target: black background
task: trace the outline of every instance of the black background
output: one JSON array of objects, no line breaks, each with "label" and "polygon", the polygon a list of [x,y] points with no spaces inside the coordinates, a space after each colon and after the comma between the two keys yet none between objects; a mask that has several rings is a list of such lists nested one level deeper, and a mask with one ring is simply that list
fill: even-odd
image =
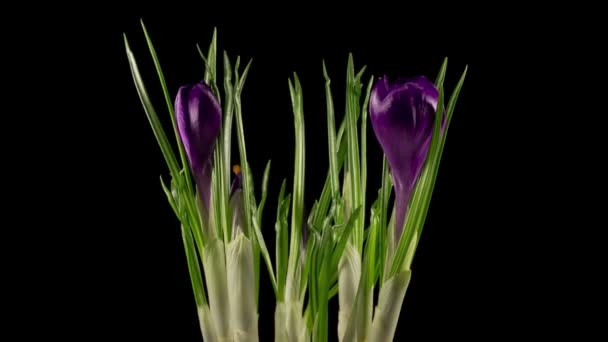
[{"label": "black background", "polygon": [[[195,48],[198,42],[206,52],[214,26],[218,28],[218,49],[228,51],[232,61],[240,54],[242,63],[254,59],[243,93],[244,118],[249,162],[258,188],[267,159],[273,159],[263,231],[270,251],[274,251],[274,220],[280,181],[286,177],[289,190],[293,173],[293,125],[287,80],[296,71],[303,86],[306,127],[306,203],[309,208],[320,192],[328,167],[324,85],[321,64],[323,58],[328,65],[338,120],[343,110],[346,63],[349,51],[353,53],[356,67],[368,66],[364,79],[385,74],[393,78],[421,75],[434,79],[445,56],[450,57],[445,86],[451,92],[466,64],[470,67],[453,119],[424,233],[412,267],[414,275],[403,305],[395,340],[425,341],[439,338],[489,340],[510,336],[546,336],[557,325],[549,316],[565,303],[557,301],[557,290],[538,281],[546,276],[553,276],[547,251],[548,237],[531,244],[543,228],[532,204],[538,199],[521,179],[537,176],[538,153],[544,146],[532,145],[539,112],[531,104],[534,94],[524,82],[534,69],[539,74],[543,63],[553,55],[554,30],[531,24],[538,16],[505,7],[418,7],[408,3],[391,6],[372,3],[345,8],[253,7],[208,5],[202,1],[195,6],[170,3],[140,6],[90,6],[66,21],[50,20],[62,27],[62,41],[72,53],[58,58],[49,50],[57,80],[68,70],[76,76],[58,90],[68,96],[72,109],[64,114],[66,133],[55,137],[68,144],[61,158],[75,169],[69,191],[60,188],[53,193],[70,198],[70,205],[53,213],[69,213],[61,221],[67,228],[56,233],[67,248],[53,248],[53,253],[60,256],[49,278],[56,298],[49,312],[68,311],[49,329],[68,339],[91,340],[98,338],[143,340],[198,341],[200,334],[177,221],[167,203],[159,183],[159,175],[168,180],[168,172],[137,95],[127,63],[122,34],[126,33],[151,96],[168,133],[172,131],[163,96],[139,21],[143,18],[156,48],[172,97],[180,85],[195,82],[203,77],[202,62]],[[275,298],[262,264],[259,329],[261,341],[272,340]],[[368,124],[368,193],[374,193],[379,185],[380,151]],[[337,306],[334,299],[331,304],[330,333],[335,341]]]}]

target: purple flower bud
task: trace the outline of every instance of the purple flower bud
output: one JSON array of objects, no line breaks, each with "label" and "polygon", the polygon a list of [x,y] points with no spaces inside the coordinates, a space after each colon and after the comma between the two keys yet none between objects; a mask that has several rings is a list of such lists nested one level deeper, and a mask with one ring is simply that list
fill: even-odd
[{"label": "purple flower bud", "polygon": [[208,85],[203,82],[192,85],[182,86],[178,92],[175,103],[175,113],[179,134],[194,176],[203,206],[208,214],[209,209],[211,189],[211,179],[213,148],[221,127],[221,108],[217,99]]},{"label": "purple flower bud", "polygon": [[399,80],[390,85],[386,76],[377,81],[372,91],[369,106],[371,123],[376,136],[387,159],[391,169],[395,191],[395,204],[396,242],[400,238],[404,225],[408,203],[411,195],[427,156],[432,137],[435,114],[438,98],[438,91],[433,84],[423,76],[405,80]]}]

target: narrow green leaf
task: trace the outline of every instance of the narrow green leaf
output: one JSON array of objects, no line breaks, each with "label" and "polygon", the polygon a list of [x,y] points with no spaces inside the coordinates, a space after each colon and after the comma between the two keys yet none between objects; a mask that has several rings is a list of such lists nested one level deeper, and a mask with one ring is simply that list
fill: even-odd
[{"label": "narrow green leaf", "polygon": [[286,180],[284,179],[281,186],[279,196],[277,203],[277,210],[275,226],[275,257],[278,294],[277,295],[277,301],[283,301],[283,293],[285,285],[285,280],[287,260],[287,240],[288,236],[287,227],[287,218],[283,216],[284,199],[286,184]]},{"label": "narrow green leaf", "polygon": [[375,268],[376,264],[376,253],[378,240],[379,222],[377,217],[373,211],[370,220],[369,236],[366,242],[364,259],[364,267],[366,268],[366,272],[365,285],[367,289],[371,289],[374,285],[376,272]]},{"label": "narrow green leaf", "polygon": [[[200,253],[202,253],[202,250],[205,244],[205,237],[203,233],[204,229],[201,218],[200,207],[198,204],[197,194],[193,194],[193,189],[184,189],[184,185],[180,184],[178,189],[176,190],[180,201],[178,208],[180,211],[180,217],[184,217],[187,221],[189,226],[193,232],[194,238]],[[181,212],[185,209],[185,213]],[[174,184],[172,180],[172,187]]]},{"label": "narrow green leaf", "polygon": [[[243,72],[242,76],[238,77],[238,80],[237,93],[240,95],[244,86],[246,79],[252,63],[254,59],[250,59]],[[237,66],[238,68],[238,64],[237,62]],[[237,61],[238,63],[238,58]]]},{"label": "narrow green leaf", "polygon": [[[306,242],[305,256],[304,269],[303,267],[302,278],[303,280],[300,287],[300,298],[304,298],[307,287],[309,283],[307,280],[309,279],[312,262],[312,255],[317,247],[315,246],[316,237],[314,236],[315,232],[310,232],[311,236],[308,239],[307,244]],[[311,285],[316,283],[310,282]]]},{"label": "narrow green leaf", "polygon": [[281,287],[279,293],[280,293],[279,300],[285,300],[285,288],[288,270],[288,264],[289,256],[288,252],[289,244],[289,239],[288,220],[291,201],[291,194],[288,194],[286,198],[282,202],[280,206],[280,217],[277,223],[280,225],[280,229],[277,235],[277,248],[279,249],[277,253],[278,271],[279,283]]},{"label": "narrow green leaf", "polygon": [[176,216],[181,217],[172,194],[171,192],[164,183],[164,182],[161,175],[160,177],[160,181],[162,188],[166,195],[169,203],[171,207],[176,215]]},{"label": "narrow green leaf", "polygon": [[443,61],[439,72],[434,83],[436,87],[437,86],[440,84],[443,84],[445,77],[446,71],[447,69],[448,59],[446,56]]},{"label": "narrow green leaf", "polygon": [[186,255],[188,268],[195,299],[195,302],[198,308],[203,305],[207,305],[207,300],[201,274],[199,261],[190,229],[186,228],[182,225],[181,226],[182,238]]},{"label": "narrow green leaf", "polygon": [[[347,159],[350,181],[351,198],[345,198],[349,203],[348,207],[353,208],[360,206],[361,202],[361,194],[360,189],[361,179],[360,175],[359,152],[358,136],[356,127],[359,105],[359,97],[357,96],[358,86],[355,78],[353,56],[349,54],[347,73],[346,111],[347,123],[346,128],[348,151]],[[361,251],[363,240],[363,220],[359,219],[355,224],[355,230],[353,236],[353,240],[358,250]]]},{"label": "narrow green leaf", "polygon": [[316,214],[318,210],[318,206],[319,204],[317,200],[316,199],[310,211],[310,212],[309,216],[307,220],[308,228],[320,234],[322,231],[322,227],[316,225],[313,219],[316,217]]},{"label": "narrow green leaf", "polygon": [[352,213],[346,225],[345,226],[343,231],[339,238],[335,248],[332,255],[332,265],[336,265],[334,266],[337,267],[339,262],[347,243],[350,236],[355,226],[356,219],[358,218],[361,207],[357,207]]},{"label": "narrow green leaf", "polygon": [[213,87],[216,91],[216,95],[219,99],[219,92],[217,86],[216,80],[217,72],[216,64],[217,46],[217,29],[214,27],[212,39],[209,47],[207,56],[208,66],[205,71],[204,78],[205,83]]},{"label": "narrow green leaf", "polygon": [[160,147],[162,154],[173,177],[181,181],[178,164],[162,125],[150,100],[139,71],[134,55],[130,49],[126,35],[124,35],[124,40],[127,56],[135,85],[141,101],[154,134]]},{"label": "narrow green leaf", "polygon": [[174,133],[180,156],[182,170],[184,170],[183,178],[185,179],[186,185],[186,189],[191,192],[192,190],[192,185],[189,172],[189,166],[184,149],[183,145],[179,136],[176,123],[176,119],[174,110],[173,101],[169,93],[168,89],[161,66],[151,39],[144,24],[143,20],[140,20],[141,25],[147,42],[148,47],[156,69],[163,92],[170,117]]},{"label": "narrow green leaf", "polygon": [[389,166],[387,159],[385,155],[383,155],[383,166],[382,177],[381,198],[382,196],[381,205],[381,226],[386,228],[388,219],[388,206],[393,186],[392,179]]},{"label": "narrow green leaf", "polygon": [[331,299],[338,294],[339,287],[337,282],[335,283],[334,283],[329,291],[329,299]]},{"label": "narrow green leaf", "polygon": [[[232,80],[232,72],[228,54],[224,50],[223,55],[224,81],[224,91],[225,95],[224,108],[223,144],[223,176],[225,180],[223,184],[222,192],[228,194],[231,175],[231,147],[233,126],[234,108],[234,95]],[[231,213],[231,209],[228,205],[225,212],[228,222],[230,221]],[[227,227],[228,236],[232,236],[231,227]]]},{"label": "narrow green leaf", "polygon": [[[285,198],[286,183],[286,179],[283,179],[282,183],[281,184],[280,190],[277,203],[277,209],[276,222],[278,223],[280,219],[281,215],[281,205],[282,205]],[[276,225],[274,230],[279,231],[280,227]]]},{"label": "narrow green leaf", "polygon": [[447,112],[448,120],[451,120],[452,115],[455,109],[456,105],[460,92],[465,80],[468,69],[468,65],[466,65],[464,70],[460,78],[458,83],[455,88],[448,102],[448,107]]},{"label": "narrow green leaf", "polygon": [[[213,204],[217,210],[218,215],[215,221],[223,235],[225,244],[229,242],[233,234],[232,234],[230,222],[231,222],[231,211],[229,201],[229,189],[227,175],[229,175],[229,171],[225,169],[225,165],[223,139],[223,133],[220,131],[215,148],[215,159],[213,172],[216,176],[217,187],[214,185],[217,197]],[[250,227],[248,226],[246,230]]]},{"label": "narrow green leaf", "polygon": [[313,245],[313,249],[308,255],[310,258],[310,266],[311,270],[309,274],[310,276],[309,285],[310,283],[309,292],[309,297],[311,304],[311,309],[314,317],[318,311],[318,307],[319,305],[318,301],[319,297],[317,293],[318,281],[319,274],[316,268],[319,263],[317,262],[318,257],[320,244],[319,239],[317,234],[313,234],[312,239],[315,239],[315,243]]},{"label": "narrow green leaf", "polygon": [[[369,101],[371,90],[373,83],[373,75],[369,80],[364,101],[361,112],[361,157],[360,156],[361,164],[361,171],[360,206],[363,208],[361,221],[364,221],[364,213],[366,205],[367,174],[367,130],[368,108]],[[364,222],[360,223],[364,226]]]},{"label": "narrow green leaf", "polygon": [[[321,224],[323,219],[329,208],[331,201],[331,174],[328,172],[325,183],[323,187],[321,195],[319,199],[319,203],[315,218],[313,220],[317,226]],[[337,161],[338,169],[338,173],[343,169],[341,168],[346,167],[345,162],[346,157],[348,148],[346,139],[343,139],[346,123],[346,117],[344,117],[339,130],[337,138],[337,143],[339,147]]]},{"label": "narrow green leaf", "polygon": [[329,229],[324,229],[323,232],[320,253],[321,257],[320,259],[321,263],[318,267],[318,272],[320,276],[318,278],[318,290],[317,297],[318,295],[317,332],[317,337],[316,341],[327,341],[328,337],[328,309],[329,295],[329,286],[328,282],[330,269],[328,263],[331,257],[331,245],[330,243],[331,239]]},{"label": "narrow green leaf", "polygon": [[[243,183],[243,193],[247,195],[244,196],[244,205],[246,212],[251,212],[251,197],[252,191],[250,183],[250,178],[245,140],[244,127],[242,114],[241,95],[241,90],[238,86],[235,90],[234,98],[235,112],[236,116],[237,136],[239,148],[240,160]],[[247,214],[246,219],[246,226],[251,227],[250,217]],[[235,69],[235,73],[238,79],[238,70]],[[245,232],[245,236],[249,236],[249,232]]]},{"label": "narrow green leaf", "polygon": [[[466,65],[463,73],[450,98],[448,102],[447,115],[444,131],[438,144],[437,149],[434,153],[432,167],[429,172],[429,184],[424,194],[426,197],[423,201],[423,206],[419,218],[417,219],[418,235],[419,237],[424,227],[424,224],[428,210],[430,205],[430,201],[434,188],[446,140],[447,140],[447,135],[451,122],[453,111],[454,111],[459,94],[464,82],[468,68]],[[439,103],[443,103],[443,97],[441,102],[437,102],[439,107]]]},{"label": "narrow green leaf", "polygon": [[[237,58],[235,64],[235,69],[238,70],[240,69],[240,55],[237,55]],[[237,78],[238,80],[238,77]]]},{"label": "narrow green leaf", "polygon": [[271,260],[258,222],[258,219],[256,219],[255,214],[252,217],[253,226],[256,238],[260,247],[260,251],[265,262],[270,276],[274,291],[276,296],[278,292],[276,279],[274,273]]},{"label": "narrow green leaf", "polygon": [[340,191],[338,178],[339,176],[336,147],[336,137],[334,113],[334,109],[333,100],[331,92],[330,79],[327,72],[324,60],[322,64],[323,68],[323,72],[326,83],[325,82],[326,100],[327,121],[328,129],[328,144],[329,154],[330,174],[332,193],[332,198],[336,198],[339,194]]},{"label": "narrow green leaf", "polygon": [[[211,217],[210,223],[212,226],[209,231],[213,233],[213,238],[220,239],[226,244],[230,241],[231,237],[228,233],[228,224],[224,222],[225,219],[223,213],[221,204],[222,200],[221,185],[221,179],[220,169],[216,167],[212,169],[211,186],[213,190],[211,194],[212,201],[210,205]],[[219,146],[215,144],[214,153],[214,165],[221,163],[220,150]]]},{"label": "narrow green leaf", "polygon": [[386,277],[385,272],[386,266],[392,256],[393,242],[391,238],[393,232],[388,230],[392,228],[388,223],[388,205],[393,185],[386,156],[383,154],[382,185],[380,191],[380,206],[379,210],[380,214],[380,227],[384,227],[382,233],[380,240],[381,247],[380,248],[381,253],[379,269],[381,273],[380,280],[380,288],[381,288]]},{"label": "narrow green leaf", "polygon": [[[256,299],[256,303],[258,302],[259,294],[259,288],[260,266],[260,247],[257,239],[252,239],[252,246],[254,263],[255,289]],[[255,213],[256,206],[254,194],[254,186],[252,174],[251,170],[248,163],[244,163],[247,170],[247,172],[243,175],[248,178],[249,190],[244,194],[247,194],[249,198],[249,207],[251,208],[251,212]],[[251,223],[251,216],[250,221]]]},{"label": "narrow green leaf", "polygon": [[[369,260],[373,265],[373,274],[370,274],[371,278],[371,284],[375,284],[376,280],[381,279],[381,275],[383,271],[384,263],[383,258],[384,260],[386,254],[385,243],[386,228],[380,224],[381,220],[381,214],[382,188],[378,192],[378,197],[372,204],[370,212],[370,236],[375,234],[375,251],[372,256],[373,260]],[[367,247],[366,248],[366,254],[367,252]]]},{"label": "narrow green leaf", "polygon": [[203,255],[203,248],[206,242],[201,221],[200,207],[197,203],[199,199],[196,194],[195,196],[191,196],[188,190],[185,190],[183,184],[177,184],[176,180],[172,178],[171,185],[171,193],[173,196],[178,212],[177,216],[186,227],[190,227],[192,233],[200,256]]},{"label": "narrow green leaf", "polygon": [[204,70],[211,70],[211,68],[208,60],[200,47],[201,46],[197,43],[196,45],[199,56],[203,59],[204,65]]},{"label": "narrow green leaf", "polygon": [[367,67],[365,64],[361,69],[356,75],[354,79],[355,79],[357,83],[361,81],[360,80]]},{"label": "narrow green leaf", "polygon": [[[300,257],[300,243],[302,231],[304,198],[305,170],[305,129],[302,99],[302,89],[297,74],[294,73],[294,82],[295,88],[290,84],[290,89],[291,93],[294,118],[295,140],[294,180],[293,191],[291,230],[289,256],[288,277],[294,279]],[[290,300],[292,296],[299,295],[296,293],[288,293],[292,290],[299,289],[299,284],[295,283],[293,289],[287,289],[287,299]]]},{"label": "narrow green leaf", "polygon": [[260,203],[257,210],[257,214],[260,222],[262,221],[262,216],[267,196],[268,183],[269,179],[269,174],[271,165],[271,161],[270,159],[267,163],[264,173],[263,177],[262,188],[262,195]]}]

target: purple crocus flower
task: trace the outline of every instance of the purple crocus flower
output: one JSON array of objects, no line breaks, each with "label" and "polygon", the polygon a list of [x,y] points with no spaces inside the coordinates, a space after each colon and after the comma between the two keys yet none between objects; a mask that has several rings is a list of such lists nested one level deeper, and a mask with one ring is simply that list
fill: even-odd
[{"label": "purple crocus flower", "polygon": [[210,202],[213,147],[221,126],[221,108],[217,99],[208,85],[202,82],[192,85],[183,86],[179,89],[175,103],[175,112],[179,134],[190,164],[205,214],[208,214]]},{"label": "purple crocus flower", "polygon": [[427,156],[431,141],[438,98],[438,92],[433,83],[423,76],[402,80],[390,84],[386,76],[377,81],[372,91],[369,104],[370,117],[373,129],[390,166],[395,190],[395,237],[398,242],[402,232],[408,204],[410,197]]}]

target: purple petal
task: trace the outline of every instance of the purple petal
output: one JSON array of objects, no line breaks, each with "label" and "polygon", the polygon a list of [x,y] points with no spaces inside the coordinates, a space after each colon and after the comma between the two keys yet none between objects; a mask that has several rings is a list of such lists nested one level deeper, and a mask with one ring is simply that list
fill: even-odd
[{"label": "purple petal", "polygon": [[179,135],[183,145],[194,176],[204,209],[208,212],[209,208],[213,149],[221,126],[221,109],[217,99],[208,85],[203,82],[192,85],[182,86],[178,92],[175,103],[175,112]]},{"label": "purple petal", "polygon": [[218,101],[209,86],[202,82],[189,86],[184,86],[179,89],[175,104],[175,111],[179,133],[192,169],[194,173],[200,172],[203,168],[205,163],[212,155],[214,144],[219,132],[221,125],[221,109]]},{"label": "purple petal", "polygon": [[396,225],[396,237],[398,241],[402,231],[409,198],[426,159],[432,136],[435,114],[438,98],[438,92],[434,85],[425,77],[420,76],[410,79],[398,80],[389,86],[388,79],[384,77],[377,81],[371,93],[369,106],[371,123],[375,134],[388,160],[392,173],[395,187]]}]

